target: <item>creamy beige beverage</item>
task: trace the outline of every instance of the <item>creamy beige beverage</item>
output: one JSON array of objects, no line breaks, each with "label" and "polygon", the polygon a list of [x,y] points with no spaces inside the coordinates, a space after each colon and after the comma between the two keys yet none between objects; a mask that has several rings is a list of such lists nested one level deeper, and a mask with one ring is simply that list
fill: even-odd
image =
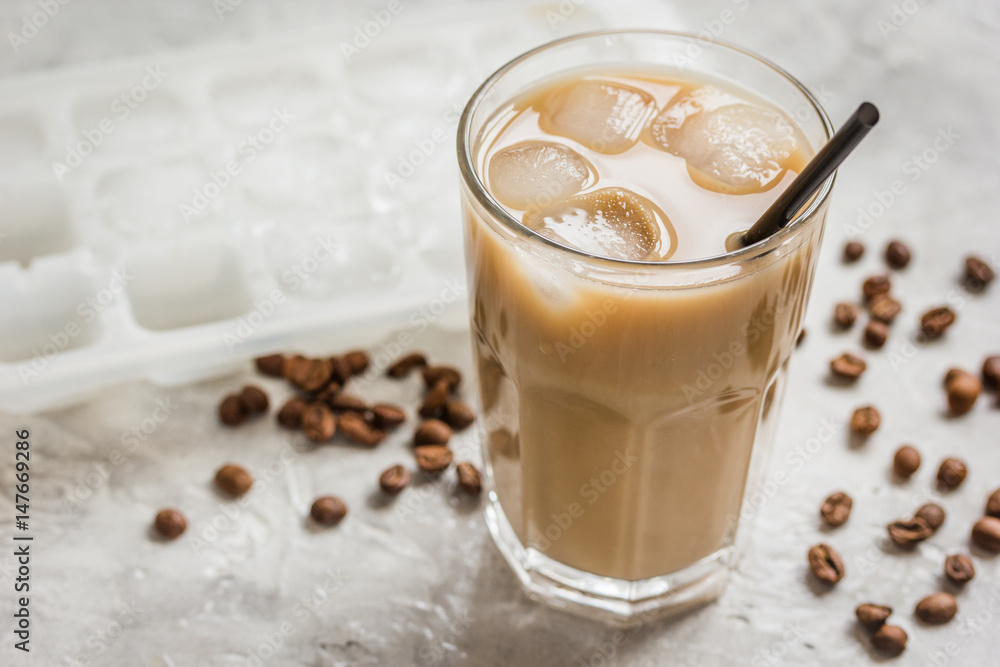
[{"label": "creamy beige beverage", "polygon": [[[734,233],[748,228],[802,168],[814,151],[792,118],[738,87],[688,78],[668,70],[587,70],[542,83],[503,105],[484,126],[473,148],[476,169],[487,189],[508,213],[551,244],[503,224],[466,196],[466,238],[473,303],[473,323],[489,465],[496,500],[522,546],[587,573],[634,582],[676,572],[724,552],[732,543],[754,445],[770,432],[785,364],[801,324],[823,224],[815,224],[773,252],[741,262],[725,260],[667,271],[669,265],[726,254]],[[554,243],[610,260],[587,257],[555,247]]]}]

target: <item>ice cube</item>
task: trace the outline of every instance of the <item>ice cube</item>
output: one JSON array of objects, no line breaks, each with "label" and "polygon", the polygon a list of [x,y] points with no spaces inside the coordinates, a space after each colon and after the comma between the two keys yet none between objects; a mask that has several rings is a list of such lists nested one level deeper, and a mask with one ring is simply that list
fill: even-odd
[{"label": "ice cube", "polygon": [[519,143],[499,151],[490,159],[489,178],[491,191],[503,204],[519,210],[536,210],[578,193],[591,179],[595,171],[588,161],[571,148],[557,143],[536,141]]},{"label": "ice cube", "polygon": [[719,192],[741,194],[761,191],[779,182],[788,166],[789,159],[799,147],[795,128],[785,116],[775,111],[743,103],[728,104],[711,110],[699,109],[687,95],[664,109],[651,124],[651,133],[656,144],[665,150],[686,160],[691,177],[702,187]]},{"label": "ice cube", "polygon": [[583,194],[555,204],[538,212],[526,212],[523,221],[525,225],[556,242],[593,254],[617,259],[638,260],[662,260],[672,247],[673,235],[668,218],[655,204],[644,197],[623,188],[610,187]]},{"label": "ice cube", "polygon": [[703,111],[712,111],[723,106],[739,103],[744,101],[719,88],[709,85],[686,85],[671,98],[667,105],[663,107],[650,124],[651,133],[657,136],[665,129],[678,129],[690,115]]},{"label": "ice cube", "polygon": [[560,88],[545,99],[539,118],[540,127],[547,133],[568,137],[595,151],[606,154],[617,154],[625,151],[635,144],[646,123],[656,111],[655,99],[649,93],[620,83],[593,79],[584,79]]}]

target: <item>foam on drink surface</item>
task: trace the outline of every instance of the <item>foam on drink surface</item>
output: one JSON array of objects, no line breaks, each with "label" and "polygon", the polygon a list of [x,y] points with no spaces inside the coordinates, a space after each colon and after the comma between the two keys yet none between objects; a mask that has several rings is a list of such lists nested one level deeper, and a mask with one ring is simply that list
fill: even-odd
[{"label": "foam on drink surface", "polygon": [[480,165],[494,197],[529,228],[559,243],[593,254],[618,259],[653,261],[689,260],[726,254],[726,239],[748,228],[787,187],[813,153],[798,127],[782,112],[735,89],[709,83],[694,83],[653,75],[600,72],[553,80],[522,95],[497,117],[484,136]]}]

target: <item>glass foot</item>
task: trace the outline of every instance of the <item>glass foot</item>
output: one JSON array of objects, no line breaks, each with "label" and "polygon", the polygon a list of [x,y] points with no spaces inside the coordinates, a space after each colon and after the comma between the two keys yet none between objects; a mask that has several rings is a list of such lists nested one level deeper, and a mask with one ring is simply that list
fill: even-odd
[{"label": "glass foot", "polygon": [[531,598],[580,615],[621,624],[631,624],[650,620],[683,611],[718,598],[724,588],[734,554],[733,546],[726,547],[680,571],[644,580],[634,581],[605,577],[588,573],[555,561],[534,548],[527,548],[521,543],[496,499],[495,494],[490,493],[490,500],[485,510],[486,522],[500,551],[515,573]]}]

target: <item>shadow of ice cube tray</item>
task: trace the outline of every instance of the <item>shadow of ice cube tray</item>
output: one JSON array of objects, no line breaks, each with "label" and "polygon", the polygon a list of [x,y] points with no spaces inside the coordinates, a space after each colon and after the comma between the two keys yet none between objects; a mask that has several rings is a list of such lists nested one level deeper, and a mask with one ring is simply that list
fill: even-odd
[{"label": "shadow of ice cube tray", "polygon": [[[502,12],[493,4],[401,14],[375,32],[356,14],[337,24],[260,43],[181,52],[34,74],[0,82],[0,411],[41,411],[80,399],[103,386],[140,377],[172,385],[228,372],[250,357],[287,348],[300,336],[329,332],[331,347],[364,331],[406,325],[415,311],[465,283],[454,132],[463,105],[479,83],[504,62],[529,48],[564,35],[603,27],[603,20],[584,5],[570,11],[556,2],[503,2]],[[465,327],[464,293],[458,303],[438,325]]]}]

